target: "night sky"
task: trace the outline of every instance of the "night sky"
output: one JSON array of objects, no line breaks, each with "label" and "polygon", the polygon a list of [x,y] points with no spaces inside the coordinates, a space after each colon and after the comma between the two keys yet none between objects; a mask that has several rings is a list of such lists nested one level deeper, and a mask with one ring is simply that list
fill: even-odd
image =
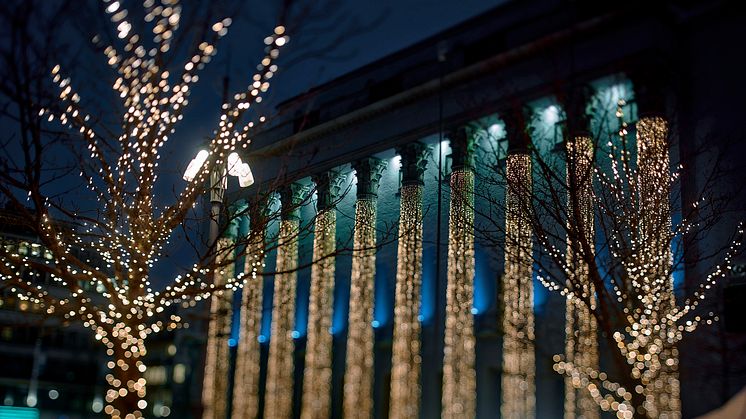
[{"label": "night sky", "polygon": [[[420,41],[496,6],[505,0],[426,1],[422,0],[327,0],[311,1],[301,0],[294,7],[313,5],[295,32],[289,25],[290,43],[282,50],[277,73],[261,107],[255,108],[271,119],[276,104]],[[162,207],[173,203],[175,194],[184,187],[183,170],[209,136],[218,122],[224,77],[229,74],[229,92],[233,94],[245,88],[256,65],[263,55],[263,40],[279,22],[280,0],[266,2],[221,2],[210,24],[224,16],[221,6],[230,11],[242,5],[227,36],[217,44],[218,53],[200,75],[200,80],[194,88],[184,118],[162,151],[159,180],[156,186],[156,204]],[[117,101],[110,87],[116,76],[105,64],[104,56],[91,48],[89,37],[106,29],[106,22],[100,6],[92,0],[88,3],[70,2],[70,13],[58,17],[64,20],[59,42],[65,45],[66,58],[75,63],[67,67],[63,65],[63,72],[71,77],[73,86],[80,93],[85,110],[94,117],[101,116],[116,124],[119,114],[110,112]],[[167,254],[153,269],[151,281],[160,288],[184,268],[188,268],[195,260],[194,252],[181,238],[182,231],[178,228],[165,250]],[[64,190],[66,199],[85,209],[92,210],[98,206],[91,198],[78,176],[72,176],[53,186],[55,192]],[[50,14],[61,1],[36,2],[34,13]],[[142,1],[123,1],[130,12],[129,20],[136,23]],[[182,1],[183,16],[187,16],[196,4],[204,9],[205,3]],[[3,118],[0,127],[8,135],[17,129],[15,123]],[[12,144],[6,151],[22,160],[20,144]],[[192,27],[182,22],[181,31],[193,31]],[[185,61],[178,59],[173,64],[180,67]]]},{"label": "night sky", "polygon": [[[341,23],[332,30],[319,32],[311,28],[296,35],[290,33],[291,41],[285,49],[279,64],[280,69],[270,88],[264,108],[271,117],[272,105],[285,100],[404,48],[503,3],[504,0],[425,1],[409,0],[404,1],[388,0],[365,1],[341,0],[342,7],[335,10],[334,21]],[[247,78],[246,73],[254,68],[263,49],[262,39],[272,30],[277,12],[275,4],[251,2],[257,9],[243,10],[243,17],[236,20],[228,35],[223,41],[215,61],[210,64],[192,97],[190,106],[172,141],[167,146],[165,152],[168,156],[162,165],[164,169],[175,169],[174,177],[163,178],[160,191],[168,197],[184,183],[176,175],[185,167],[210,133],[217,120],[223,77],[229,63],[231,92],[238,90]],[[175,244],[169,249],[174,263],[156,264],[153,281],[158,283],[174,275],[178,266],[184,267],[194,261],[190,249]],[[292,61],[304,51],[298,48],[309,45],[327,45],[341,35],[345,41],[332,47],[325,56],[308,58],[289,66],[285,66],[286,61]],[[349,31],[356,22],[365,30]]]}]

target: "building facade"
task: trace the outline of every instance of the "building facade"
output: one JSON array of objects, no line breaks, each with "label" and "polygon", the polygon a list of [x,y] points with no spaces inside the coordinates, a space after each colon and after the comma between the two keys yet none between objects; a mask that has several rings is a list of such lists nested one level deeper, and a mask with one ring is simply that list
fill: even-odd
[{"label": "building facade", "polygon": [[[683,169],[672,208],[688,208],[708,192],[731,196],[728,213],[706,238],[673,248],[671,257],[677,261],[670,292],[681,298],[695,291],[711,267],[702,257],[726,243],[744,209],[744,199],[732,192],[744,184],[736,154],[744,149],[737,105],[744,90],[738,77],[746,68],[746,59],[727,43],[744,35],[746,17],[729,2],[606,3],[546,1],[510,3],[282,103],[270,125],[257,132],[243,160],[251,163],[258,185],[230,196],[234,201],[249,200],[277,191],[281,198],[265,205],[268,213],[282,214],[265,231],[270,250],[262,254],[263,272],[293,272],[263,275],[243,287],[261,287],[263,299],[247,308],[262,313],[257,332],[257,411],[273,418],[280,406],[295,417],[351,417],[351,405],[379,417],[563,417],[571,389],[553,369],[552,356],[567,350],[565,298],[544,289],[533,256],[540,247],[522,221],[520,190],[537,179],[525,149],[547,157],[563,155],[567,143],[592,131],[597,139],[647,134],[637,126],[659,117],[669,128],[671,145],[665,161],[672,171],[680,164]],[[716,408],[746,384],[746,363],[732,358],[746,343],[744,334],[726,330],[719,323],[698,329],[680,343],[676,390],[682,417],[694,417]],[[370,398],[360,397],[348,385],[364,373],[372,376]],[[714,163],[725,173],[712,190],[702,192],[704,174]],[[717,292],[706,309],[717,316],[725,310]],[[278,291],[292,302],[291,312],[282,311]],[[727,149],[730,156],[713,163],[712,151]],[[506,333],[514,328],[523,339],[510,343]],[[272,358],[278,347],[285,351],[282,365]],[[676,223],[683,215],[674,209],[666,215]],[[728,273],[718,289],[738,280]],[[366,231],[361,218],[376,228]],[[371,330],[359,329],[368,320]]]}]

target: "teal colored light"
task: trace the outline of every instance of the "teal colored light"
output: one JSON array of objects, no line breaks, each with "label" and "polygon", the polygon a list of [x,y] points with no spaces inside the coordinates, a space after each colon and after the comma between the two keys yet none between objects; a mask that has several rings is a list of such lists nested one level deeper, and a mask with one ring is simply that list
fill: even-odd
[{"label": "teal colored light", "polygon": [[39,419],[39,411],[34,408],[30,408],[7,406],[0,406],[0,419]]},{"label": "teal colored light", "polygon": [[491,268],[489,264],[490,255],[477,243],[475,246],[475,271],[473,295],[473,306],[472,313],[477,315],[490,309],[494,301],[494,297],[496,294],[497,275]]}]

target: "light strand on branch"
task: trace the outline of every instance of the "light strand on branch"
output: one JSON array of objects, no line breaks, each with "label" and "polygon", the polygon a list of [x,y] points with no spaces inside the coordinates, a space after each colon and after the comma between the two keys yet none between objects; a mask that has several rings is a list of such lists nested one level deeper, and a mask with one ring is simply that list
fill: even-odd
[{"label": "light strand on branch", "polygon": [[423,186],[419,184],[406,184],[401,187],[401,200],[397,265],[392,352],[391,399],[389,418],[394,419],[405,419],[417,417],[419,413],[421,356],[420,349],[420,333],[421,327],[418,315],[420,304],[422,272],[422,200]]},{"label": "light strand on branch", "polygon": [[530,155],[517,153],[508,155],[506,170],[507,181],[506,206],[505,271],[502,282],[503,304],[503,360],[501,413],[503,418],[514,419],[535,417],[535,366],[532,267],[533,255],[532,232],[529,213],[531,207],[530,194],[532,186],[531,159]]},{"label": "light strand on branch", "polygon": [[450,181],[451,189],[451,198],[449,214],[449,227],[446,316],[443,376],[442,407],[442,418],[473,418],[476,413],[476,390],[474,321],[472,312],[473,304],[473,281],[475,272],[474,235],[474,172],[470,169],[453,170]]}]

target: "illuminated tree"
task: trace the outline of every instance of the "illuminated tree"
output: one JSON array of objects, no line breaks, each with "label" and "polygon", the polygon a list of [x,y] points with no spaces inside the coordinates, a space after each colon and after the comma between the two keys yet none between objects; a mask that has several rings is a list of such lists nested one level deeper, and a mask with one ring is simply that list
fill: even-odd
[{"label": "illuminated tree", "polygon": [[[248,111],[270,87],[280,49],[289,39],[281,25],[265,38],[265,54],[245,88],[224,100],[219,122],[203,153],[189,166],[187,182],[172,204],[165,205],[155,196],[161,168],[161,152],[183,118],[201,71],[217,53],[216,46],[233,22],[229,16],[206,24],[199,41],[188,47],[181,39],[182,8],[178,0],[143,0],[143,8],[130,13],[119,1],[103,0],[102,5],[116,37],[106,46],[101,35],[93,38],[95,46],[102,49],[113,76],[111,87],[118,102],[108,107],[89,100],[73,86],[86,83],[79,70],[51,63],[37,48],[54,37],[29,34],[26,28],[12,27],[20,34],[18,43],[10,47],[22,61],[8,64],[11,77],[3,82],[3,93],[17,108],[7,114],[18,122],[20,163],[3,156],[0,191],[24,219],[50,257],[46,259],[33,258],[12,249],[1,249],[0,286],[41,307],[43,313],[81,322],[93,331],[109,355],[105,412],[113,417],[140,418],[147,407],[144,357],[149,336],[160,331],[182,327],[183,321],[168,307],[229,293],[243,284],[244,273],[232,274],[236,244],[224,238],[210,244],[186,274],[178,276],[158,291],[152,283],[152,271],[175,231],[191,220],[191,212],[208,188],[224,183],[228,173],[238,175],[242,183],[251,183],[249,169],[235,153],[248,145],[251,123]],[[88,188],[82,199],[93,197],[90,207],[70,200],[53,185],[69,182],[71,169]],[[56,166],[55,153],[70,149],[78,159],[65,171]],[[57,89],[53,96],[47,81],[29,72],[32,57],[41,68]],[[53,286],[44,286],[20,273],[26,270],[53,278]],[[34,11],[33,5],[18,7],[19,15],[28,18]],[[100,255],[100,260],[85,258],[85,254]]]},{"label": "illuminated tree", "polygon": [[[542,145],[545,140],[534,119],[523,128],[532,135],[526,156],[532,164],[533,189],[528,187],[530,180],[522,182],[526,196],[519,207],[484,193],[476,199],[488,200],[490,211],[480,210],[486,224],[476,226],[477,238],[505,248],[505,276],[526,265],[546,288],[563,296],[566,301],[567,331],[566,353],[554,355],[554,370],[566,377],[565,417],[599,417],[598,409],[612,412],[618,417],[658,417],[677,418],[681,416],[678,346],[685,335],[703,323],[710,324],[719,319],[716,313],[701,308],[719,278],[726,276],[733,257],[741,248],[742,227],[737,227],[733,241],[716,251],[723,259],[700,284],[690,284],[686,294],[676,292],[673,275],[684,266],[682,247],[699,240],[723,213],[723,201],[712,192],[716,176],[702,172],[701,194],[696,202],[680,203],[678,191],[680,166],[670,163],[676,150],[670,123],[661,111],[662,86],[635,79],[634,107],[629,105],[623,94],[616,95],[611,104],[601,103],[607,95],[597,91],[593,97],[575,92],[559,94],[560,121],[554,121],[548,131],[562,135],[553,148]],[[534,242],[534,250],[513,261],[515,243],[510,215],[518,208],[526,211],[534,239],[524,238],[526,247]],[[506,166],[488,167],[476,181],[502,186],[511,197],[511,171],[516,157],[509,154]],[[516,309],[506,305],[515,301],[515,286],[503,283],[506,308],[504,323],[504,345],[515,341],[513,330],[525,316],[510,320]],[[483,236],[479,231],[499,231],[505,234],[504,244]],[[515,115],[503,114],[506,130],[517,121]],[[515,400],[514,388],[503,388],[503,399]],[[717,161],[712,160],[712,172],[718,172]],[[705,263],[701,260],[686,260],[686,264]],[[500,214],[508,214],[505,228]],[[505,356],[516,356],[505,347]]]}]

